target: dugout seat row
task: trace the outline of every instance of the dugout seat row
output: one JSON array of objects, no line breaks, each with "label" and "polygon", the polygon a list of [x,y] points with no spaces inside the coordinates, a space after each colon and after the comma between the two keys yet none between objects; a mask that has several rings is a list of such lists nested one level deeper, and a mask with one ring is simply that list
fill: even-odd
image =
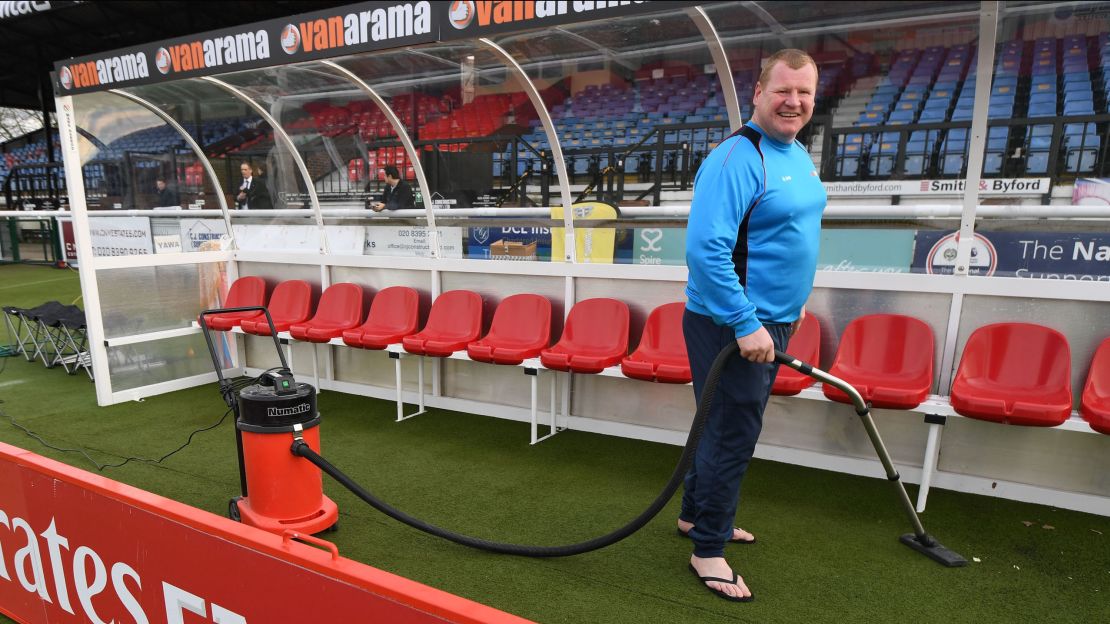
[{"label": "dugout seat row", "polygon": [[[471,360],[514,366],[536,357],[546,369],[594,375],[617,365],[626,377],[666,383],[690,383],[691,375],[682,333],[683,302],[660,305],[648,317],[638,347],[629,355],[629,308],[624,302],[608,298],[586,299],[575,304],[569,312],[560,339],[550,347],[551,303],[535,293],[511,295],[500,302],[486,336],[482,337],[483,303],[479,294],[463,290],[446,291],[433,302],[424,327],[419,332],[419,297],[414,289],[398,286],[386,288],[373,297],[368,316],[363,321],[363,289],[358,284],[338,283],[325,289],[311,319],[311,286],[300,279],[279,283],[268,302],[276,330],[287,331],[296,340],[321,343],[340,338],[349,346],[380,350],[399,342],[407,353],[442,358],[464,351]],[[1070,348],[1064,335],[1050,328],[1028,323],[996,323],[977,328],[967,339],[949,397],[955,413],[974,419],[1018,425],[1048,427],[1059,426],[1070,418],[1072,409]],[[913,410],[928,398],[934,383],[934,338],[931,328],[919,319],[899,314],[873,314],[853,319],[843,330],[829,373],[853,385],[874,408]],[[1080,412],[1094,430],[1110,434],[1110,342],[1108,338],[1097,350],[1082,397]],[[803,361],[820,362],[820,324],[811,313],[788,345],[788,352]],[[246,333],[268,335],[269,328],[264,315],[253,311],[208,317],[209,328],[225,331],[238,324]],[[266,283],[259,277],[243,277],[231,286],[226,305],[230,307],[264,305]],[[795,395],[814,383],[812,378],[782,367],[772,392],[781,395]],[[827,399],[850,404],[849,397],[829,384],[821,388]]]}]

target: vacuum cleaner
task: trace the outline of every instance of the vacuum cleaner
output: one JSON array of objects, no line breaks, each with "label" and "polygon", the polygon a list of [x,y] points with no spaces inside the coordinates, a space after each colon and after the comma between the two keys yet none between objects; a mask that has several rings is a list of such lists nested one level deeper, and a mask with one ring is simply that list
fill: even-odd
[{"label": "vacuum cleaner", "polygon": [[[337,529],[338,508],[336,504],[323,494],[321,473],[313,466],[289,453],[290,438],[317,452],[320,448],[320,417],[317,410],[316,389],[308,384],[296,382],[288,366],[268,310],[262,307],[238,307],[202,311],[199,318],[219,382],[220,392],[228,406],[235,414],[235,428],[241,495],[229,501],[229,518],[279,535],[288,530],[310,534]],[[266,371],[247,385],[238,388],[224,376],[205,316],[250,311],[263,311],[268,321],[281,366]]]},{"label": "vacuum cleaner", "polygon": [[[369,505],[390,517],[419,530],[462,545],[496,553],[533,557],[559,557],[577,555],[609,546],[631,535],[643,527],[661,511],[683,482],[693,459],[724,368],[729,359],[738,355],[739,349],[735,342],[730,342],[716,357],[709,372],[688,437],[680,458],[667,484],[647,508],[625,525],[607,534],[579,543],[555,546],[511,544],[492,541],[456,533],[431,524],[407,514],[384,502],[350,478],[322,456],[318,447],[305,437],[283,436],[288,453],[306,460],[333,478]],[[856,410],[879,457],[888,479],[894,486],[914,532],[901,535],[900,542],[949,568],[967,565],[965,558],[942,545],[926,532],[882,441],[870,413],[870,406],[850,384],[776,349],[775,361],[837,388],[852,398]],[[209,311],[215,313],[234,310]]]}]

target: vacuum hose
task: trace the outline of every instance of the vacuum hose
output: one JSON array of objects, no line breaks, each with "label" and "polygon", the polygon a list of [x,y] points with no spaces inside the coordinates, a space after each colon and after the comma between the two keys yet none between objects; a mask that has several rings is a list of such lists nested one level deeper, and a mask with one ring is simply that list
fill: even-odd
[{"label": "vacuum hose", "polygon": [[[683,480],[693,460],[725,365],[740,350],[736,341],[730,341],[716,357],[710,369],[682,455],[667,484],[649,507],[627,524],[607,534],[580,543],[557,546],[518,545],[491,541],[455,533],[405,514],[377,498],[340,471],[298,438],[290,448],[293,454],[307,459],[371,506],[391,517],[414,528],[459,544],[496,553],[533,557],[560,557],[581,554],[611,545],[635,533],[655,517],[672,497]],[[776,349],[775,361],[832,386],[849,395],[885,470],[887,478],[893,485],[904,510],[914,530],[899,537],[902,543],[947,567],[960,567],[967,564],[966,558],[943,546],[925,531],[876,428],[870,413],[870,406],[850,384]]]},{"label": "vacuum hose", "polygon": [[674,495],[689,469],[705,426],[707,417],[723,370],[728,361],[739,349],[736,341],[730,341],[715,359],[709,371],[706,383],[682,454],[667,484],[647,509],[625,525],[609,533],[590,540],[570,545],[546,546],[509,544],[458,534],[415,518],[383,502],[344,474],[301,440],[296,440],[291,449],[293,454],[307,459],[371,506],[394,519],[422,531],[462,545],[497,553],[531,557],[561,557],[581,554],[609,546],[635,533],[655,517]]}]

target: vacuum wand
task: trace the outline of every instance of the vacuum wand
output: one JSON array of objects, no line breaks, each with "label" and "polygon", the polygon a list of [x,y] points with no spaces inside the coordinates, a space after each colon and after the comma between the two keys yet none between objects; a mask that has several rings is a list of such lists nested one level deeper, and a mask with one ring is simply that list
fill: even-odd
[{"label": "vacuum wand", "polygon": [[926,532],[884,444],[872,418],[869,405],[854,387],[842,380],[828,373],[783,352],[775,350],[775,359],[779,364],[787,366],[799,372],[840,390],[850,397],[857,413],[860,418],[884,469],[888,480],[893,483],[915,533],[901,535],[900,541],[915,550],[948,567],[958,567],[966,565],[967,559],[940,544]]}]

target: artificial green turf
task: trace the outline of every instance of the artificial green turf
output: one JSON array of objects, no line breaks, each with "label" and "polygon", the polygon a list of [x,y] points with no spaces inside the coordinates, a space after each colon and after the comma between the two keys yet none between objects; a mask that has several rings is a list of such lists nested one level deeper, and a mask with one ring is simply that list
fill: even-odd
[{"label": "artificial green turf", "polygon": [[[730,604],[705,592],[685,568],[691,545],[673,532],[678,498],[643,530],[613,547],[567,559],[537,560],[482,553],[417,532],[373,510],[327,479],[324,489],[340,505],[340,531],[324,535],[346,556],[539,622],[977,622],[1110,622],[1110,518],[934,489],[922,521],[945,545],[977,561],[962,569],[945,569],[897,542],[909,528],[888,482],[757,460],[747,475],[740,524],[758,535],[756,546],[729,546],[728,555],[758,597],[750,604]],[[549,545],[585,540],[618,527],[648,504],[666,481],[680,452],[678,447],[569,431],[530,448],[526,424],[439,410],[396,424],[393,403],[327,391],[320,395],[323,455],[379,496],[407,512],[450,529],[489,539]],[[211,424],[225,411],[213,385],[98,409],[89,379],[8,357],[0,381],[0,440],[92,471],[84,458],[47,449],[8,424],[9,415],[59,446],[86,446],[103,463],[131,455],[157,457],[176,447],[195,429]],[[229,420],[218,429],[197,435],[191,445],[159,466],[131,463],[105,475],[221,515],[238,488],[233,432]],[[41,281],[67,275],[51,268],[0,267],[0,305],[34,305],[48,298],[76,297],[76,283]],[[17,280],[40,281],[29,301],[12,295],[21,288],[3,288]]]}]

